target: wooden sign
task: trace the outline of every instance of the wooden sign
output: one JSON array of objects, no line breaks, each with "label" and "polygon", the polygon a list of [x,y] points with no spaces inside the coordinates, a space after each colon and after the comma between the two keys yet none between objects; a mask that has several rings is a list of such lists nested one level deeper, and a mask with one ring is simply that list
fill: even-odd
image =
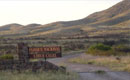
[{"label": "wooden sign", "polygon": [[54,58],[61,57],[62,53],[61,55],[62,50],[61,52],[61,47],[57,46],[52,46],[54,47],[30,47],[29,50],[29,57],[34,59],[37,58]]}]

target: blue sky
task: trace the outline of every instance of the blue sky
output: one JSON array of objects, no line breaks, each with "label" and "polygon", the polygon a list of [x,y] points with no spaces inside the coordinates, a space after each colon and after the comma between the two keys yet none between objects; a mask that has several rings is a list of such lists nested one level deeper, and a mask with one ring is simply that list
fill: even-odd
[{"label": "blue sky", "polygon": [[119,2],[123,0],[0,0],[0,25],[3,25],[13,23],[17,23],[25,25],[32,23],[46,24],[49,23],[59,21],[67,21],[79,19],[86,17],[91,14],[95,12],[100,11],[106,9]]}]

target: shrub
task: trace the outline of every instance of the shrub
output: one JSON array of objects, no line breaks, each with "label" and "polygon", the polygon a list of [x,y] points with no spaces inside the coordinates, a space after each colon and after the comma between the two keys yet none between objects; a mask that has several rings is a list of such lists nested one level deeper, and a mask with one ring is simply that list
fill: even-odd
[{"label": "shrub", "polygon": [[106,51],[111,50],[111,47],[107,45],[105,45],[101,43],[94,45],[89,48],[88,50],[97,50]]},{"label": "shrub", "polygon": [[130,47],[125,45],[116,45],[118,46],[113,46],[113,48],[115,51],[124,52],[130,52]]},{"label": "shrub", "polygon": [[64,52],[65,51],[77,50],[81,50],[85,48],[84,44],[80,43],[74,43],[72,42],[70,43],[65,44],[64,48]]},{"label": "shrub", "polygon": [[100,74],[105,74],[106,72],[102,70],[98,70],[96,71],[95,72],[95,73]]},{"label": "shrub", "polygon": [[0,58],[0,59],[4,60],[2,59],[14,59],[13,55],[11,54],[3,54],[5,55],[1,55]]},{"label": "shrub", "polygon": [[125,45],[116,45],[111,47],[111,46],[106,45],[99,43],[101,44],[96,44],[92,46],[89,47],[87,53],[88,54],[96,55],[107,56],[113,55],[115,56],[119,55],[117,56],[125,55],[129,55],[130,53],[130,47]]},{"label": "shrub", "polygon": [[103,43],[103,44],[112,46],[113,45],[117,43],[113,40],[111,41],[110,41],[105,40]]},{"label": "shrub", "polygon": [[102,44],[103,43],[98,43],[100,44],[96,44],[88,48],[87,54],[88,53],[94,55],[99,55],[108,56],[114,54],[114,52],[110,46]]},{"label": "shrub", "polygon": [[87,51],[87,54],[91,54],[97,56],[105,56],[116,55],[116,52],[112,50],[106,51],[97,50],[93,50],[91,51]]}]

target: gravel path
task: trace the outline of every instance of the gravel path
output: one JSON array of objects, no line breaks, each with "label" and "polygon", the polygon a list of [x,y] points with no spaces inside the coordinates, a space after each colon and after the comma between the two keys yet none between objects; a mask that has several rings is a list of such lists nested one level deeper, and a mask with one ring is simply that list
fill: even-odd
[{"label": "gravel path", "polygon": [[93,73],[79,73],[81,77],[81,80],[130,80],[130,73],[124,72],[107,72],[103,74]]},{"label": "gravel path", "polygon": [[[76,72],[80,75],[81,79],[79,80],[130,80],[130,73],[124,72],[114,72],[109,69],[105,67],[93,66],[94,65],[82,64],[70,63],[66,61],[69,59],[77,57],[81,55],[84,55],[84,53],[77,53],[79,54],[68,55],[61,58],[49,59],[48,61],[53,63],[57,65],[65,65],[68,71],[71,71]],[[98,74],[100,73],[95,73],[95,71],[100,71],[98,70],[105,71],[105,73],[102,73]]]}]

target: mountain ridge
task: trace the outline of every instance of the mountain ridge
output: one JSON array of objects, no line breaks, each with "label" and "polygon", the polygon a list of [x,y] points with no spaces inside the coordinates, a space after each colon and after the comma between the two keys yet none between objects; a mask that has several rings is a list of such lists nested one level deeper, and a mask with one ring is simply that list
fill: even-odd
[{"label": "mountain ridge", "polygon": [[[20,27],[13,26],[14,28],[10,28],[13,25],[6,27],[9,29],[1,29],[4,27],[0,27],[0,36],[11,36],[10,32],[11,34],[12,32],[12,36],[16,36],[19,35],[21,37],[31,37],[35,36],[50,37],[55,37],[53,36],[62,37],[66,37],[83,36],[98,36],[115,35],[124,35],[129,34],[130,28],[129,22],[130,18],[130,1],[128,0],[124,0],[105,10],[93,13],[86,17],[82,19],[71,21],[60,21],[47,24],[43,25],[34,23],[33,24],[25,25],[16,24]],[[18,30],[15,30],[13,29],[16,28]],[[114,30],[116,31],[111,31]],[[123,26],[123,30],[122,28]],[[124,29],[125,28],[127,29]]]}]

